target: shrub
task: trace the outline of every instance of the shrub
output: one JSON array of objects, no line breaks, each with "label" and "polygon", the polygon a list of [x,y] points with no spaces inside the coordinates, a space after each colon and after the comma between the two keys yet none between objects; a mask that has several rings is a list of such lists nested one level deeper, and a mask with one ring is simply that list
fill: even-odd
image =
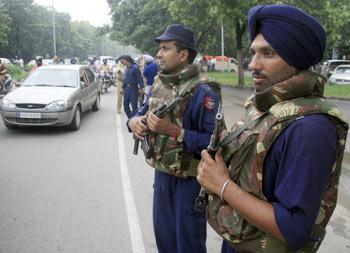
[{"label": "shrub", "polygon": [[20,81],[25,79],[28,75],[29,73],[22,69],[19,65],[14,65],[10,64],[5,66],[9,74],[11,75],[12,79]]}]

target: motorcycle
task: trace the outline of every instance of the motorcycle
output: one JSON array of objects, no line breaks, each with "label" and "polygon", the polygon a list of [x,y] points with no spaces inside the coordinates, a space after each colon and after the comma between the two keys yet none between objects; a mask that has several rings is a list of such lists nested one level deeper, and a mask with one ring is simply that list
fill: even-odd
[{"label": "motorcycle", "polygon": [[11,91],[13,87],[12,78],[10,74],[5,74],[5,78],[3,82],[4,87],[0,87],[0,95],[5,95]]},{"label": "motorcycle", "polygon": [[113,85],[113,82],[111,74],[107,72],[103,71],[101,71],[100,74],[101,93],[103,94],[103,93],[107,92],[109,87]]}]

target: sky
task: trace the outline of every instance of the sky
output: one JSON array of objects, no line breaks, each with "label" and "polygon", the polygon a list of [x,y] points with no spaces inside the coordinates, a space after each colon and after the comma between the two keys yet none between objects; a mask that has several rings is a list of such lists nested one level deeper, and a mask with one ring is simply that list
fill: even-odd
[{"label": "sky", "polygon": [[[109,7],[106,0],[53,0],[53,4],[56,11],[69,13],[73,21],[87,21],[91,24],[95,26],[100,26],[111,23],[111,19],[109,15],[110,8]],[[52,3],[52,0],[34,0],[35,3],[42,5],[51,7]]]}]

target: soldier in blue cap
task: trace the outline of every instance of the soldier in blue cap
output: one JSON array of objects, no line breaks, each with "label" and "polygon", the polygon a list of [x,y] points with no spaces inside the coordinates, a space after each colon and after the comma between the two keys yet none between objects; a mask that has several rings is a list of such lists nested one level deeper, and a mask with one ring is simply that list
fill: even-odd
[{"label": "soldier in blue cap", "polygon": [[[200,185],[196,180],[197,168],[200,158],[200,151],[207,147],[215,124],[215,118],[219,103],[220,94],[209,85],[206,79],[201,79],[198,67],[192,64],[196,55],[196,42],[194,30],[187,26],[179,24],[175,24],[167,27],[164,33],[155,39],[160,48],[157,57],[160,64],[160,72],[155,80],[148,103],[139,112],[137,116],[131,119],[128,123],[129,128],[133,131],[134,135],[143,140],[147,138],[152,147],[152,153],[145,159],[155,170],[153,212],[153,221],[158,253],[201,253],[206,252],[206,213],[194,211],[195,202],[200,190]],[[163,118],[157,117],[152,111],[167,101],[172,101],[176,98],[180,98],[180,103]]]},{"label": "soldier in blue cap", "polygon": [[246,252],[263,252],[270,253],[285,252],[316,253],[325,235],[325,228],[336,206],[338,184],[348,127],[347,123],[337,107],[323,97],[325,78],[309,70],[311,66],[318,63],[322,58],[326,43],[326,33],[321,24],[313,17],[299,9],[286,5],[258,5],[251,9],[248,16],[248,28],[251,41],[251,51],[253,56],[249,66],[251,70],[255,87],[254,95],[247,100],[245,117],[235,124],[230,133],[222,141],[222,151],[216,154],[215,160],[210,157],[206,151],[202,151],[202,162],[198,169],[198,181],[212,194],[209,198],[208,213],[208,222],[223,238],[222,253]]}]

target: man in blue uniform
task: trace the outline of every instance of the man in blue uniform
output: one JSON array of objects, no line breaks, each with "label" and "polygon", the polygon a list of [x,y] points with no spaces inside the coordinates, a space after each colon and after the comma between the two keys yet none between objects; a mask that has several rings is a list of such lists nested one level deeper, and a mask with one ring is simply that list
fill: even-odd
[{"label": "man in blue uniform", "polygon": [[[128,55],[120,56],[120,60],[123,65],[127,66],[125,71],[123,84],[124,98],[123,104],[124,110],[126,114],[129,119],[137,113],[138,107],[138,101],[139,91],[142,91],[144,87],[144,83],[139,67],[135,64],[133,59]],[[129,109],[131,105],[131,110]]]},{"label": "man in blue uniform", "polygon": [[222,253],[249,252],[316,252],[325,235],[325,228],[336,205],[337,189],[348,126],[340,112],[334,105],[323,98],[324,78],[307,69],[322,60],[326,43],[326,33],[322,26],[315,18],[296,8],[286,5],[261,5],[251,8],[248,19],[249,32],[252,43],[250,48],[253,55],[249,67],[252,71],[255,88],[254,96],[246,102],[246,116],[234,126],[231,132],[223,141],[223,152],[218,152],[214,161],[205,150],[202,154],[203,162],[199,168],[197,180],[212,194],[208,205],[209,222],[213,227],[225,240],[222,246]]},{"label": "man in blue uniform", "polygon": [[147,95],[149,93],[154,82],[154,77],[157,75],[158,71],[158,66],[154,59],[152,57],[145,55],[145,65],[143,73],[143,77],[144,76],[146,80],[145,93]]},{"label": "man in blue uniform", "polygon": [[[198,67],[192,64],[197,53],[195,48],[196,44],[194,31],[189,27],[179,24],[169,25],[162,35],[156,38],[160,48],[157,57],[160,63],[160,72],[156,78],[152,88],[149,103],[143,106],[137,116],[128,121],[128,127],[133,131],[134,135],[142,140],[146,137],[150,140],[153,150],[152,157],[146,160],[155,170],[153,209],[153,221],[158,253],[201,253],[206,252],[206,217],[205,212],[196,213],[194,209],[195,202],[200,190],[200,186],[196,180],[198,160],[201,150],[207,147],[215,124],[215,117],[219,103],[219,95],[206,83],[199,78]],[[181,102],[163,118],[157,117],[152,111],[166,101],[171,101],[176,97],[182,97]],[[185,100],[184,94],[191,94]],[[146,120],[146,124],[141,120]]]}]

